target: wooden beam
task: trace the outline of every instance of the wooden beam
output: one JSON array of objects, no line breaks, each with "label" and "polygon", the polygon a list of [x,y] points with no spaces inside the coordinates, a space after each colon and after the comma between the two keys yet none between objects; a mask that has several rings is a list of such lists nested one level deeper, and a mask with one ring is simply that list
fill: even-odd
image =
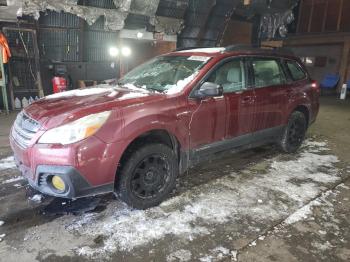
[{"label": "wooden beam", "polygon": [[308,23],[308,32],[311,32],[311,27],[313,16],[314,10],[315,0],[312,0],[310,15]]},{"label": "wooden beam", "polygon": [[304,9],[302,9],[304,5],[304,0],[301,0],[299,5],[298,20],[297,24],[297,28],[296,32],[299,33],[300,33],[300,25],[302,10]]},{"label": "wooden beam", "polygon": [[341,20],[343,11],[343,8],[344,0],[341,0],[340,5],[338,16],[337,27],[337,31],[340,31]]},{"label": "wooden beam", "polygon": [[328,33],[330,34],[309,35],[303,35],[291,36],[284,40],[284,46],[296,46],[315,45],[338,44],[342,44],[349,39],[350,39],[350,33]]},{"label": "wooden beam", "polygon": [[326,4],[324,12],[323,20],[322,25],[322,32],[326,31],[325,30],[325,27],[327,19],[327,15],[328,11],[329,3],[330,0],[325,0]]},{"label": "wooden beam", "polygon": [[340,80],[339,84],[337,88],[337,91],[340,92],[342,86],[346,81],[347,80],[346,77],[348,69],[349,62],[350,48],[350,39],[348,39],[344,44],[341,60],[339,71],[340,76]]}]

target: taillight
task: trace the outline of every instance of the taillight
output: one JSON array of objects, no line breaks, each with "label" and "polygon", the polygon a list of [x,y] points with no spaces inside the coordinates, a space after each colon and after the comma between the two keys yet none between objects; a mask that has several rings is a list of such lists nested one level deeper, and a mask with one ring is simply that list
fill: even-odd
[{"label": "taillight", "polygon": [[315,92],[320,93],[320,87],[316,80],[312,80],[311,82],[311,86],[312,90],[317,91]]}]

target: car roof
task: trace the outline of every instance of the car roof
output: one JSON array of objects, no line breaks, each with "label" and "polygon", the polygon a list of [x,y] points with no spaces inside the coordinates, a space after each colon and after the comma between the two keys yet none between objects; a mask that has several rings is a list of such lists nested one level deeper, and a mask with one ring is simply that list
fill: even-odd
[{"label": "car roof", "polygon": [[246,45],[234,45],[226,47],[198,47],[180,48],[169,54],[174,55],[178,54],[185,55],[195,55],[215,57],[220,56],[248,55],[257,55],[268,56],[281,57],[294,60],[297,59],[294,54],[290,49],[284,48],[279,48],[267,46],[257,47]]}]

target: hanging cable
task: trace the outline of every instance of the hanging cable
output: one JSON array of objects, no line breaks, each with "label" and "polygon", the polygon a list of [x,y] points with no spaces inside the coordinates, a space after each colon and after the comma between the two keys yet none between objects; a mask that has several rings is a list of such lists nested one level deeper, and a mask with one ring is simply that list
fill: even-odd
[{"label": "hanging cable", "polygon": [[[187,165],[189,165],[190,157],[191,141],[191,127],[194,115],[198,112],[203,102],[203,100],[201,100],[199,105],[197,109],[193,111],[192,115],[191,115],[188,127],[188,148],[187,161]],[[187,169],[187,175],[188,173],[188,167]]]},{"label": "hanging cable", "polygon": [[[37,80],[34,74],[30,58],[28,50],[23,38],[23,32],[19,30],[21,30],[19,26],[19,23],[17,23],[17,24],[19,31],[19,35],[23,46],[26,53],[26,55],[28,59],[28,61],[30,72],[32,76],[35,83],[37,83]],[[29,41],[29,33],[28,35],[28,43]]]}]

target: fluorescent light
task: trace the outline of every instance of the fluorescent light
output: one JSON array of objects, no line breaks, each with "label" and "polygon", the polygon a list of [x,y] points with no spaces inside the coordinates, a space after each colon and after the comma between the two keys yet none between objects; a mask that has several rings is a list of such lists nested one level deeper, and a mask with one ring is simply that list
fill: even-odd
[{"label": "fluorescent light", "polygon": [[143,37],[143,33],[141,32],[137,32],[136,36],[139,40],[140,39]]},{"label": "fluorescent light", "polygon": [[109,53],[111,57],[117,57],[119,54],[119,49],[115,47],[110,47],[109,49]]},{"label": "fluorescent light", "polygon": [[131,55],[131,49],[128,47],[122,47],[121,52],[123,56],[127,57]]}]

